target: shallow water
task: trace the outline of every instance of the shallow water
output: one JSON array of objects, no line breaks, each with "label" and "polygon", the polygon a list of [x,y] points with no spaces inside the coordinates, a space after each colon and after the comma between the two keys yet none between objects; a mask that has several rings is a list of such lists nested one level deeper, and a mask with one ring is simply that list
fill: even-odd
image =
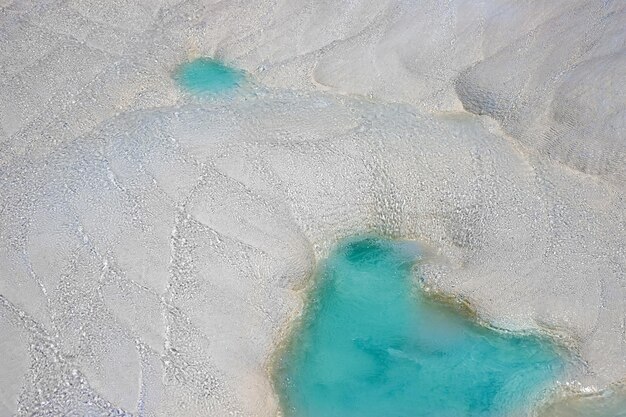
[{"label": "shallow water", "polygon": [[561,398],[545,406],[543,410],[539,413],[539,417],[626,417],[626,387],[622,385],[614,388],[611,387],[601,391],[584,394],[575,392],[569,395],[565,395]]},{"label": "shallow water", "polygon": [[230,67],[219,61],[211,58],[199,58],[180,65],[175,74],[175,78],[183,88],[193,93],[200,94],[214,94],[223,93],[236,88],[241,85],[244,79],[244,73],[240,70]]},{"label": "shallow water", "polygon": [[517,415],[532,406],[543,390],[551,386],[565,366],[552,344],[533,336],[508,334],[480,326],[447,306],[427,299],[413,283],[412,277],[417,255],[415,247],[408,243],[394,242],[376,238],[363,238],[345,242],[334,251],[318,271],[317,284],[302,319],[278,364],[276,383],[286,415],[301,417],[433,416],[445,417]]}]

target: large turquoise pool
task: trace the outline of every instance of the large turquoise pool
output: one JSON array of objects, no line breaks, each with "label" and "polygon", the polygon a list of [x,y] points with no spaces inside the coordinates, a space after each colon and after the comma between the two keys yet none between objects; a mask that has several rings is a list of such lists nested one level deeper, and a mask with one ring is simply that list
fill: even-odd
[{"label": "large turquoise pool", "polygon": [[295,329],[277,366],[275,383],[287,417],[458,417],[473,416],[477,417],[517,415],[530,407],[564,370],[564,364],[555,347],[547,341],[532,335],[511,334],[484,327],[444,303],[439,303],[425,296],[412,278],[418,257],[416,247],[409,243],[366,237],[341,243],[320,268],[316,280],[317,286],[311,295],[301,322]]}]

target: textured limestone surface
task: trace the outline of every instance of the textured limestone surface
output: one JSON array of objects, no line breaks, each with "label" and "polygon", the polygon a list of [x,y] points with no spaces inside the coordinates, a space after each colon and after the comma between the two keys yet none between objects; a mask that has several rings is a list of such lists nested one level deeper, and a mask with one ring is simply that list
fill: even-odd
[{"label": "textured limestone surface", "polygon": [[[626,4],[622,1],[401,0],[310,1],[1,0],[0,13],[0,415],[272,416],[278,407],[266,367],[288,321],[301,311],[303,289],[316,260],[342,237],[369,231],[420,240],[434,252],[424,268],[425,284],[468,299],[485,319],[508,329],[550,329],[574,344],[583,361],[566,380],[597,388],[626,379]],[[197,56],[216,57],[248,72],[249,84],[232,97],[197,99],[181,90],[171,77],[180,63]]]}]

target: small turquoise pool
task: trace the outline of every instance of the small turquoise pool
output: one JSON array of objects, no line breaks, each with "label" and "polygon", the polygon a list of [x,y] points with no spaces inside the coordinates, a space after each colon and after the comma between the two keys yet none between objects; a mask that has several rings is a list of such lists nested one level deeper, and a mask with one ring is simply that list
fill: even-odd
[{"label": "small turquoise pool", "polygon": [[184,63],[178,67],[174,77],[181,86],[192,93],[199,94],[216,94],[223,93],[237,88],[243,83],[245,76],[243,71],[230,67],[219,61],[211,58],[200,58]]},{"label": "small turquoise pool", "polygon": [[554,384],[556,379],[564,370],[564,362],[553,345],[539,337],[501,332],[481,326],[449,306],[426,297],[411,278],[418,258],[416,247],[409,243],[366,237],[341,243],[320,268],[316,279],[317,287],[312,293],[301,322],[296,328],[277,365],[275,382],[286,417],[489,417],[514,415],[529,408],[543,392]]}]

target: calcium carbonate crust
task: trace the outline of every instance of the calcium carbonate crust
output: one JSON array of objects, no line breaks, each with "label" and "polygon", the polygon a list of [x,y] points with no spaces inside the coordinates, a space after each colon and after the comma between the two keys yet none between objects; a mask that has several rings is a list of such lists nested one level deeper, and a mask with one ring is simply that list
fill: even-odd
[{"label": "calcium carbonate crust", "polygon": [[[0,415],[124,415],[169,416],[275,415],[279,408],[265,367],[284,328],[303,306],[300,292],[315,264],[342,237],[370,231],[422,241],[437,252],[422,268],[427,285],[469,300],[489,323],[514,330],[554,329],[572,339],[586,366],[573,369],[567,380],[598,388],[626,378],[626,175],[625,4],[617,1],[449,1],[271,2],[146,0],[85,1],[0,1],[0,335]],[[235,97],[204,100],[185,95],[170,78],[177,64],[195,56],[215,56],[248,71],[250,82]]]}]

